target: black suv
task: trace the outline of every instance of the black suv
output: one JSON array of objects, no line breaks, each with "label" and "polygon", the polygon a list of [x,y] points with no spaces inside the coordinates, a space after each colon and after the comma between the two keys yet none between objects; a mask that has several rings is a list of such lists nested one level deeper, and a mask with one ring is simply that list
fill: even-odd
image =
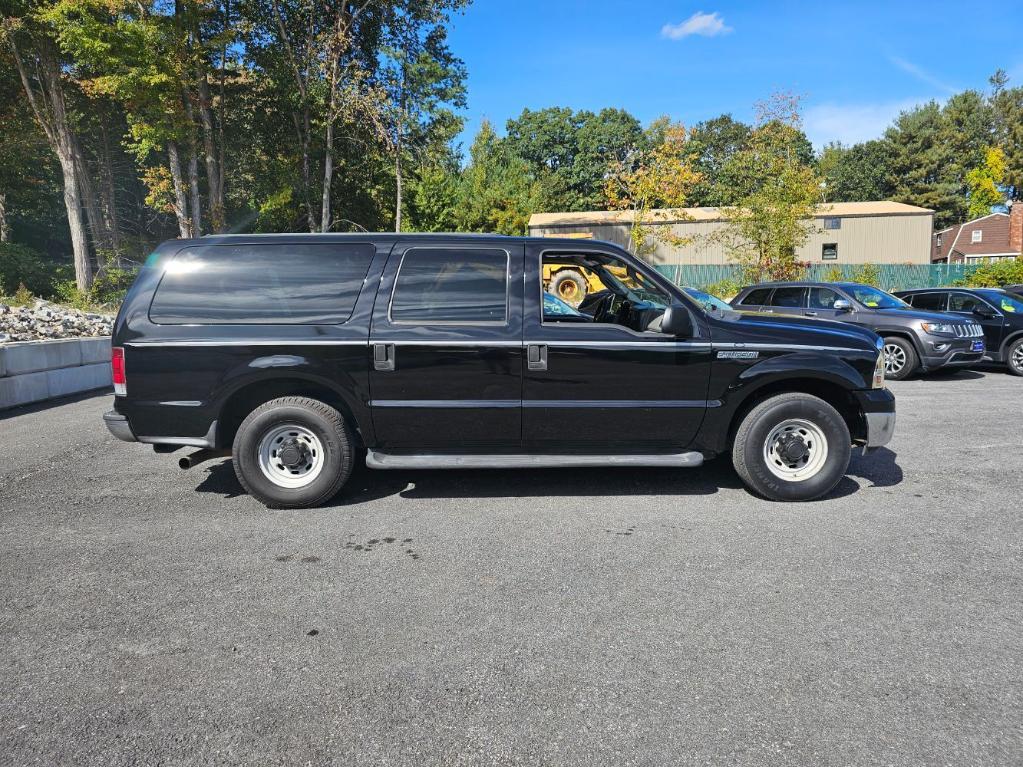
[{"label": "black suv", "polygon": [[[747,486],[773,500],[803,500],[826,494],[845,475],[853,444],[867,448],[887,444],[895,427],[894,396],[883,387],[881,341],[873,332],[842,324],[745,315],[692,299],[647,265],[610,243],[485,236],[367,234],[226,236],[167,242],[154,253],[126,297],[113,332],[114,409],[103,417],[110,431],[121,440],[149,443],[160,453],[191,445],[203,449],[179,461],[183,467],[231,453],[240,483],[270,507],[303,507],[325,503],[345,484],[358,454],[374,469],[625,466],[692,467],[728,451]],[[603,285],[575,307],[547,292],[542,276],[567,266],[587,274]]]},{"label": "black suv", "polygon": [[1006,364],[1011,373],[1023,376],[1023,297],[1002,289],[990,288],[930,288],[907,291],[900,291],[895,294],[916,308],[968,317],[978,322],[984,330],[987,352],[986,359]]},{"label": "black suv", "polygon": [[915,310],[901,299],[872,286],[855,283],[780,282],[763,284],[743,289],[731,302],[735,309],[837,320],[869,328],[884,337],[885,377],[894,380],[905,379],[918,370],[925,372],[949,366],[962,366],[979,363],[984,357],[984,331],[977,322],[962,317]]}]

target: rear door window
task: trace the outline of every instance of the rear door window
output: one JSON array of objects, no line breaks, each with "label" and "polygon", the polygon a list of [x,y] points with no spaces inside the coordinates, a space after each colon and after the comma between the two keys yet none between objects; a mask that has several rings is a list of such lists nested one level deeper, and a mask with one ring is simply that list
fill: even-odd
[{"label": "rear door window", "polygon": [[772,295],[770,305],[775,307],[788,308],[800,308],[805,306],[805,301],[807,290],[805,287],[785,287],[783,288],[776,288]]},{"label": "rear door window", "polygon": [[277,243],[197,246],[181,250],[167,263],[150,308],[150,318],[156,324],[341,324],[350,318],[375,252],[375,246],[369,243]]},{"label": "rear door window", "polygon": [[771,291],[770,288],[763,288],[750,291],[738,304],[748,306],[761,305],[765,305],[769,296]]},{"label": "rear door window", "polygon": [[915,294],[907,298],[914,308],[932,311],[945,311],[946,307],[946,294],[942,293],[924,293],[920,294]]},{"label": "rear door window", "polygon": [[412,248],[403,255],[396,279],[390,306],[390,320],[394,323],[439,324],[504,324],[507,320],[509,254],[499,249]]}]

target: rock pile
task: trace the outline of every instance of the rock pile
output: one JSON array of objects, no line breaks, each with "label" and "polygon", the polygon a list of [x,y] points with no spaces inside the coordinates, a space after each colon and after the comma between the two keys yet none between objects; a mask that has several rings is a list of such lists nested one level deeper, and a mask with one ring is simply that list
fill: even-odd
[{"label": "rock pile", "polygon": [[15,307],[0,303],[0,344],[11,342],[101,336],[110,335],[114,318],[112,315],[84,312],[37,299],[32,307]]}]

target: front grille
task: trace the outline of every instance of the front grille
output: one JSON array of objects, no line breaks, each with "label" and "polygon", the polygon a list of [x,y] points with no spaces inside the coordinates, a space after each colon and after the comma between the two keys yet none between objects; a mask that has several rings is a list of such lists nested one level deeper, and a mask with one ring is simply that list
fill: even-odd
[{"label": "front grille", "polygon": [[967,324],[956,324],[952,326],[956,336],[962,338],[978,338],[983,336],[983,330],[980,325],[973,323]]}]

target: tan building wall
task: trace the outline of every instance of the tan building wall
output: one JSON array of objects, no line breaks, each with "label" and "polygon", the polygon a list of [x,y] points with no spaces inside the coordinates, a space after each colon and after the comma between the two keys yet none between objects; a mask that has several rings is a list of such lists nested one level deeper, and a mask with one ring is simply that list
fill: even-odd
[{"label": "tan building wall", "polygon": [[[835,203],[821,208],[813,223],[814,229],[807,241],[797,252],[797,258],[812,263],[839,264],[930,264],[933,211],[892,202],[871,202],[866,203]],[[724,247],[709,236],[724,227],[719,210],[711,208],[694,208],[681,211],[652,211],[648,226],[670,228],[673,238],[686,238],[688,244],[676,246],[654,238],[650,240],[651,252],[643,254],[653,264],[722,264],[730,262]],[[531,236],[591,238],[610,241],[628,248],[632,217],[630,212],[597,212],[533,214],[528,224]],[[824,245],[837,245],[837,258],[825,260],[823,255]],[[838,219],[839,229],[825,229],[825,219]]]}]

